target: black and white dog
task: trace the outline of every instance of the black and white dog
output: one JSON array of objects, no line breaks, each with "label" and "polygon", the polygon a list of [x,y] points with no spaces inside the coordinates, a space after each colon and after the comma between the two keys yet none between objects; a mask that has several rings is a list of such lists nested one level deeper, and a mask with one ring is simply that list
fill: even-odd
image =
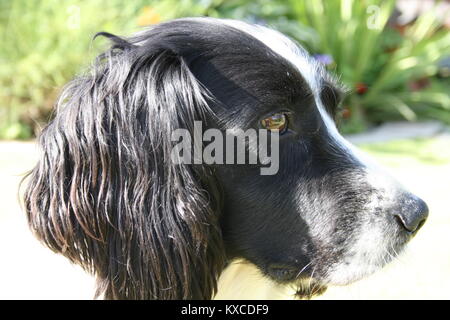
[{"label": "black and white dog", "polygon": [[[342,98],[342,90],[336,80],[331,76],[302,49],[280,33],[267,28],[236,21],[207,18],[186,18],[160,24],[127,39],[101,32],[113,42],[113,46],[96,60],[91,72],[75,79],[65,88],[59,100],[57,116],[43,131],[39,139],[40,161],[30,174],[25,197],[25,208],[31,229],[44,244],[95,274],[98,280],[98,294],[108,299],[209,299],[215,295],[217,279],[229,261],[240,257],[257,266],[267,277],[280,283],[297,284],[299,296],[311,296],[311,286],[322,291],[329,285],[348,284],[374,272],[393,258],[416,233],[427,218],[428,210],[425,202],[406,191],[375,164],[342,138],[335,126],[336,111]],[[261,164],[236,165],[218,164],[175,164],[169,160],[172,147],[171,131],[181,128],[192,131],[194,120],[202,121],[204,129],[262,129],[279,134],[279,171],[273,175],[260,175]]]}]

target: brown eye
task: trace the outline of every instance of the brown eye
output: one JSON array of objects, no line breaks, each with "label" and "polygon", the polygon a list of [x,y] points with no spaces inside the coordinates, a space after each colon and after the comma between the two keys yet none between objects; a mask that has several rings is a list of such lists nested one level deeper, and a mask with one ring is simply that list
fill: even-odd
[{"label": "brown eye", "polygon": [[269,117],[262,120],[261,119],[261,124],[263,128],[273,131],[278,130],[280,135],[285,133],[287,131],[288,127],[288,119],[286,114],[284,113],[278,113]]}]

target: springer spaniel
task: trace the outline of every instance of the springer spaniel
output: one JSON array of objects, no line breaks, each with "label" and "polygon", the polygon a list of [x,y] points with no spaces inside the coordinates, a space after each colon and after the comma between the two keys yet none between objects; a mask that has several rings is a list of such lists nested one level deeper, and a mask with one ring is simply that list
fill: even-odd
[{"label": "springer spaniel", "polygon": [[[374,272],[391,260],[419,230],[427,218],[428,209],[424,201],[405,190],[376,164],[344,139],[336,128],[335,119],[343,94],[342,86],[300,47],[287,37],[271,29],[238,21],[207,18],[185,18],[158,24],[127,39],[100,32],[113,42],[112,47],[98,57],[90,71],[70,82],[61,94],[55,119],[45,128],[39,138],[40,160],[30,174],[25,197],[25,209],[31,229],[44,244],[94,274],[98,281],[98,294],[107,299],[208,299],[214,297],[218,277],[230,261],[239,258],[254,264],[265,275],[276,282],[297,285],[299,297],[308,297],[334,284],[348,284]],[[173,132],[179,129],[196,137],[211,129],[212,134],[195,145],[193,149],[205,147],[205,141],[216,139],[212,155],[226,155],[227,162],[217,157],[210,161],[194,156],[193,162],[179,160],[192,159],[189,147],[180,158],[173,157],[174,146]],[[250,154],[261,151],[259,145],[251,147],[252,138],[248,135],[243,148],[220,150],[219,135],[236,136],[249,130],[267,135],[272,144],[265,150],[276,158],[260,157],[256,161],[232,162],[244,151]],[[265,175],[262,170],[277,162],[273,170]]]}]

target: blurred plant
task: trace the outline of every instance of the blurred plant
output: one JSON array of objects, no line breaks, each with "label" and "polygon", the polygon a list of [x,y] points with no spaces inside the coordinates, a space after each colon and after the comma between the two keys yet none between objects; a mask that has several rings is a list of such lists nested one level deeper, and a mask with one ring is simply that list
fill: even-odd
[{"label": "blurred plant", "polygon": [[122,1],[117,0],[105,1],[98,0],[84,1],[67,1],[49,0],[43,1],[9,0],[0,2],[0,40],[2,44],[0,51],[0,117],[0,137],[9,139],[30,137],[44,123],[48,120],[59,89],[96,54],[91,40],[95,32],[103,30],[114,32],[126,33],[134,26],[129,17],[136,16],[143,1],[135,1],[133,5],[121,6]]},{"label": "blurred plant", "polygon": [[[450,31],[441,28],[432,9],[417,18],[412,24],[397,30],[388,25],[395,4],[395,0],[317,0],[313,1],[299,0],[288,0],[292,10],[291,18],[311,27],[317,31],[319,41],[302,43],[313,52],[332,56],[335,62],[333,71],[340,75],[343,82],[352,89],[344,105],[350,112],[350,117],[344,121],[344,131],[361,131],[371,122],[380,122],[401,117],[411,121],[415,120],[419,117],[435,118],[450,123],[450,87],[444,85],[443,81],[432,81],[432,85],[422,85],[438,74],[438,63],[441,58],[450,54]],[[411,84],[415,80],[416,90],[411,91]]]}]

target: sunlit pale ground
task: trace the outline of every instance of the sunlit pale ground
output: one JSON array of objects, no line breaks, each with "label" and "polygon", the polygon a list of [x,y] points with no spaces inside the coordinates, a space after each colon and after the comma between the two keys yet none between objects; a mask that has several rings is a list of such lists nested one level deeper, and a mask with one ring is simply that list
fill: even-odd
[{"label": "sunlit pale ground", "polygon": [[[398,260],[371,277],[346,287],[330,288],[320,299],[450,299],[450,139],[447,135],[433,139],[400,141],[368,146],[364,148],[390,169],[393,175],[412,191],[426,200],[430,208],[430,217],[425,225]],[[22,174],[33,166],[36,159],[36,151],[34,143],[0,142],[0,299],[89,299],[93,297],[94,280],[78,267],[72,265],[64,258],[54,254],[40,245],[29,233],[17,200],[17,189]],[[217,298],[240,299],[291,299],[290,291],[264,280],[254,268],[243,264],[237,264],[224,273],[220,285],[220,292]]]}]

